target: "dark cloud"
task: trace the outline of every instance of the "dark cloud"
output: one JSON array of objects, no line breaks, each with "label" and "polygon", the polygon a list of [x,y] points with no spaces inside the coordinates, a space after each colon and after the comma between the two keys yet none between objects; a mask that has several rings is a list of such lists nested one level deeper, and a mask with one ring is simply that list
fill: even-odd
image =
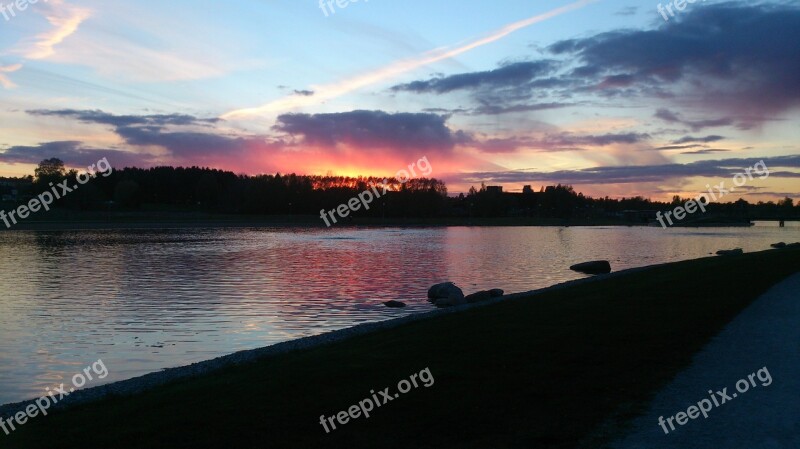
[{"label": "dark cloud", "polygon": [[479,106],[470,110],[469,115],[495,115],[518,112],[526,112],[570,106],[567,103],[553,99],[546,100],[549,90],[571,85],[571,81],[559,77],[553,76],[558,69],[559,64],[551,60],[509,63],[493,70],[458,74],[417,81],[392,87],[395,92],[403,91],[421,94],[444,94],[459,91],[467,92]]},{"label": "dark cloud", "polygon": [[702,155],[709,154],[726,152],[730,152],[732,150],[724,149],[702,149],[700,150],[683,152],[680,154],[687,155]]},{"label": "dark cloud", "polygon": [[211,123],[215,123],[220,120],[215,118],[207,119],[200,119],[190,115],[178,114],[148,115],[116,115],[104,112],[100,110],[81,110],[65,109],[63,110],[33,110],[27,111],[30,115],[45,116],[52,116],[75,119],[81,122],[103,124],[119,127],[139,125],[162,127],[170,125],[205,125]]},{"label": "dark cloud", "polygon": [[555,61],[541,60],[542,61],[512,63],[493,70],[458,74],[424,81],[417,81],[392,87],[392,91],[407,91],[417,93],[433,93],[440,94],[460,90],[472,90],[513,86],[518,85],[524,85],[535,79],[552,73],[556,66]]},{"label": "dark cloud", "polygon": [[[667,23],[659,20],[656,29],[622,29],[554,43],[546,49],[554,58],[508,64],[492,70],[437,77],[394,86],[393,91],[440,94],[458,91],[467,91],[478,104],[475,113],[484,114],[533,111],[520,105],[535,104],[562,104],[578,95],[598,95],[604,98],[649,99],[706,114],[714,114],[711,118],[685,118],[665,108],[657,116],[669,122],[682,124],[694,131],[715,127],[734,126],[743,130],[752,129],[782,113],[800,105],[800,26],[800,9],[798,2],[783,2],[776,4],[729,3],[705,4],[683,11]],[[636,8],[630,7],[625,10],[633,14]]]},{"label": "dark cloud", "polygon": [[662,182],[666,180],[690,177],[711,177],[725,180],[763,160],[770,170],[769,178],[799,178],[800,173],[787,171],[776,171],[775,168],[800,168],[800,156],[779,156],[768,158],[754,158],[700,161],[684,164],[676,164],[625,166],[611,166],[550,172],[520,171],[472,173],[461,175],[459,181],[468,183],[481,182],[506,183],[519,183],[546,182],[576,185],[596,184],[614,184]]},{"label": "dark cloud", "polygon": [[679,139],[671,141],[673,144],[698,143],[711,143],[726,139],[722,136],[716,135],[710,135],[703,137],[685,136]]},{"label": "dark cloud", "polygon": [[659,150],[671,150],[684,149],[700,147],[703,145],[697,144],[689,144],[687,145],[673,145],[658,147],[654,149]]},{"label": "dark cloud", "polygon": [[571,106],[573,104],[567,103],[556,103],[522,104],[507,105],[486,103],[479,106],[469,111],[469,115],[500,115],[510,113],[514,113],[555,109]]},{"label": "dark cloud", "polygon": [[458,131],[454,132],[446,126],[447,116],[427,113],[389,113],[382,111],[357,110],[349,112],[316,114],[286,114],[278,117],[274,130],[296,136],[302,136],[303,142],[307,144],[333,148],[340,144],[367,149],[377,148],[414,149],[449,151],[456,145],[471,140],[465,133]]},{"label": "dark cloud", "polygon": [[599,87],[603,89],[612,88],[617,88],[628,87],[634,84],[636,80],[635,76],[628,74],[619,74],[606,77],[600,84]]},{"label": "dark cloud", "polygon": [[[682,12],[667,23],[654,30],[618,30],[584,38],[559,41],[548,48],[556,55],[578,58],[582,65],[577,73],[589,76],[628,74],[641,86],[662,86],[673,84],[685,97],[694,99],[696,106],[710,108],[723,107],[750,115],[755,120],[800,105],[800,45],[800,10],[796,3],[758,4],[732,2],[697,6]],[[713,125],[696,122],[698,128]]]},{"label": "dark cloud", "polygon": [[583,151],[587,147],[606,146],[616,144],[637,144],[651,139],[648,134],[631,133],[592,135],[577,135],[570,133],[562,133],[560,134],[549,134],[539,138],[524,137],[494,138],[481,141],[473,140],[472,145],[488,153],[506,153],[524,149],[539,151]]},{"label": "dark cloud", "polygon": [[669,123],[676,123],[688,126],[694,131],[699,131],[705,128],[710,127],[728,126],[733,124],[734,120],[730,118],[709,119],[699,120],[686,120],[681,118],[680,114],[661,107],[654,115],[655,117],[660,119]]},{"label": "dark cloud", "polygon": [[230,136],[213,132],[213,129],[208,132],[177,130],[175,128],[191,126],[204,128],[213,125],[219,121],[217,118],[203,119],[189,115],[179,114],[151,115],[116,115],[97,110],[67,110],[32,110],[27,113],[38,116],[59,117],[76,120],[80,122],[110,125],[115,133],[121,137],[127,144],[135,146],[159,146],[168,150],[172,160],[177,162],[186,161],[197,163],[216,160],[221,157],[240,156],[251,150],[274,149],[263,137],[252,137]]},{"label": "dark cloud", "polygon": [[312,96],[316,93],[314,91],[310,90],[295,90],[293,91],[295,95],[304,96]]},{"label": "dark cloud", "polygon": [[677,114],[665,108],[662,108],[657,110],[657,111],[654,115],[655,117],[670,123],[681,123],[682,121]]},{"label": "dark cloud", "polygon": [[32,146],[13,146],[0,153],[0,161],[11,164],[37,164],[43,160],[55,157],[64,161],[67,166],[74,167],[87,167],[105,157],[113,167],[136,166],[143,166],[151,164],[154,160],[153,155],[135,153],[113,149],[92,149],[83,147],[81,142],[71,141],[54,141]]},{"label": "dark cloud", "polygon": [[139,146],[147,146],[152,145],[164,147],[169,150],[172,155],[181,158],[199,158],[216,155],[223,156],[235,156],[240,155],[250,148],[254,148],[265,143],[264,139],[260,138],[231,137],[212,133],[188,132],[166,132],[157,127],[143,126],[145,127],[120,127],[116,129],[117,134],[124,139],[127,144]]}]

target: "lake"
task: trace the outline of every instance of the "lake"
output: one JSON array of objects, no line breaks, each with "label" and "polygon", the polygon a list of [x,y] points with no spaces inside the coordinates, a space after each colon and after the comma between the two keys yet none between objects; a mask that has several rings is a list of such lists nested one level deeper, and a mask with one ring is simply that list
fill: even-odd
[{"label": "lake", "polygon": [[[121,380],[234,352],[351,326],[432,310],[425,298],[429,285],[452,280],[468,294],[481,289],[502,288],[509,292],[522,292],[585,276],[567,269],[571,264],[596,259],[609,259],[614,270],[701,257],[722,249],[740,247],[747,251],[768,249],[771,243],[800,241],[800,225],[788,222],[786,229],[767,222],[748,228],[665,229],[648,227],[496,227],[317,229],[294,228],[71,231],[45,232],[0,232],[0,404],[41,396],[47,388],[69,382],[70,377],[101,357],[110,374],[103,382]],[[388,299],[407,301],[406,309],[390,309],[381,304]]]}]

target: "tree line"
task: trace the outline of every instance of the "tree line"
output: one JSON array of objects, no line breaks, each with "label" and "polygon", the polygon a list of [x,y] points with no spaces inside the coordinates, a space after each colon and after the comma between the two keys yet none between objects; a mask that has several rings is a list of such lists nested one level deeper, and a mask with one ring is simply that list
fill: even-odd
[{"label": "tree line", "polygon": [[[614,218],[630,222],[644,222],[650,219],[647,211],[666,210],[686,202],[676,195],[671,202],[660,202],[640,197],[616,199],[607,197],[592,198],[577,192],[569,185],[542,186],[538,192],[527,188],[521,193],[506,193],[483,186],[471,188],[468,193],[450,197],[444,182],[436,179],[415,178],[402,183],[391,177],[384,188],[382,177],[354,177],[284,174],[244,175],[212,168],[163,166],[150,168],[126,168],[114,171],[107,177],[98,177],[58,201],[57,207],[74,210],[136,210],[155,207],[176,211],[201,211],[232,214],[315,215],[344,203],[374,185],[389,191],[367,211],[361,210],[358,216],[431,218],[436,217],[522,217],[579,220],[598,218]],[[32,177],[0,179],[0,192],[5,198],[14,190],[18,191],[14,201],[23,202],[67,178],[72,185],[78,173],[74,170],[67,170],[62,161],[52,158],[41,162]],[[800,202],[796,207],[790,197],[778,202],[760,202],[752,204],[740,199],[733,203],[710,203],[706,216],[725,217],[732,220],[760,218],[790,219],[800,217]]]}]

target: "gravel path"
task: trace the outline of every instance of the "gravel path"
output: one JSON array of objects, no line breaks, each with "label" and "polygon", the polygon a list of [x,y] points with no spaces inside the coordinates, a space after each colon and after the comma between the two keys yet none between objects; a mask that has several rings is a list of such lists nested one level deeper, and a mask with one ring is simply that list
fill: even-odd
[{"label": "gravel path", "polygon": [[[668,448],[759,449],[800,448],[800,274],[796,274],[774,287],[749,306],[701,351],[695,356],[691,366],[680,374],[662,391],[656,395],[647,414],[633,421],[633,430],[625,437],[609,446],[615,449]],[[711,396],[708,391],[722,391],[732,398],[708,411],[708,419],[701,414],[682,425],[675,421],[673,430],[665,423],[670,434],[665,434],[657,419],[662,416],[665,420]],[[746,378],[752,373],[756,373],[753,379],[755,386],[747,380],[737,384],[740,379]],[[750,385],[745,393],[737,389],[737,385],[744,391],[746,382]],[[722,403],[722,396],[714,393],[718,402]]]}]

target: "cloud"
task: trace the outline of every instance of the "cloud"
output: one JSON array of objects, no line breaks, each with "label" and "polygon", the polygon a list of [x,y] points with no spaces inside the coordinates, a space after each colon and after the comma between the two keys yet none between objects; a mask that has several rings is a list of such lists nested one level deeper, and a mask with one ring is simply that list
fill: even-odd
[{"label": "cloud", "polygon": [[434,78],[426,81],[415,81],[410,83],[395,85],[390,89],[394,91],[405,91],[417,93],[432,93],[441,94],[461,90],[475,90],[485,88],[505,87],[511,85],[524,85],[533,80],[552,73],[556,65],[554,61],[540,60],[542,61],[512,63],[493,70],[458,74],[445,77]]},{"label": "cloud", "polygon": [[554,102],[548,103],[541,103],[519,104],[504,105],[495,103],[486,102],[471,110],[464,110],[470,115],[499,115],[511,113],[515,113],[537,111],[562,108],[573,106],[571,103],[558,103]]},{"label": "cloud", "polygon": [[541,137],[525,137],[493,138],[480,141],[475,139],[466,144],[488,153],[508,153],[523,149],[539,151],[584,151],[586,147],[601,147],[618,144],[630,145],[644,142],[650,139],[649,134],[630,133],[591,135],[578,135],[566,132],[558,134],[547,134]]},{"label": "cloud", "polygon": [[559,41],[547,47],[548,58],[504,65],[498,68],[413,81],[392,87],[394,91],[441,94],[461,90],[468,91],[480,105],[492,106],[475,112],[505,111],[526,103],[555,104],[578,95],[595,95],[603,98],[650,99],[702,114],[713,114],[718,117],[690,119],[663,107],[656,116],[668,122],[684,124],[694,131],[715,127],[735,126],[741,130],[753,129],[768,120],[775,120],[775,115],[800,107],[800,45],[800,6],[786,2],[777,4],[720,3],[686,10],[667,24],[663,23],[652,29],[623,29]]},{"label": "cloud", "polygon": [[700,147],[703,145],[697,144],[689,144],[687,145],[673,145],[658,147],[654,149],[657,150],[673,150],[684,149]]},{"label": "cloud", "polygon": [[51,30],[37,35],[33,41],[27,45],[22,52],[25,58],[30,59],[44,59],[51,56],[55,53],[54,47],[62,42],[68,37],[77,31],[81,23],[91,16],[91,12],[87,9],[70,5],[61,0],[49,0],[48,4],[42,4],[42,13],[46,19],[54,28]]},{"label": "cloud", "polygon": [[[91,15],[89,10],[68,5],[61,0],[49,0],[49,2],[40,4],[39,9],[51,25],[55,28],[46,32],[38,34],[31,40],[23,44],[22,48],[11,52],[20,54],[27,59],[44,59],[55,54],[54,47],[76,32],[81,23]],[[21,69],[24,64],[19,63],[9,66],[0,66],[0,84],[6,89],[10,89],[18,86],[3,73],[11,73]]]},{"label": "cloud", "polygon": [[680,154],[685,155],[701,155],[717,153],[725,152],[729,152],[732,150],[724,149],[702,149],[700,150],[683,152]]},{"label": "cloud", "polygon": [[316,114],[286,114],[279,116],[273,129],[294,136],[302,136],[302,144],[332,148],[342,145],[362,149],[385,148],[403,150],[417,149],[429,151],[449,152],[456,144],[469,140],[465,134],[447,128],[445,116],[427,113],[390,113],[379,111],[356,110],[351,112]]},{"label": "cloud", "polygon": [[[630,75],[640,89],[639,95],[657,92],[675,96],[675,100],[701,109],[712,110],[723,109],[750,117],[751,124],[760,123],[772,114],[800,106],[800,47],[796,45],[800,38],[800,9],[796,4],[782,3],[776,4],[725,3],[705,5],[684,11],[670,22],[652,30],[619,30],[582,38],[559,41],[548,48],[553,54],[577,59],[581,65],[579,69],[583,75],[600,77],[622,73]],[[724,118],[714,122],[692,121],[693,129],[727,124]]]},{"label": "cloud", "polygon": [[733,124],[734,120],[730,118],[709,119],[699,120],[683,120],[678,113],[662,108],[657,111],[654,116],[669,123],[676,123],[688,126],[694,131],[699,131],[708,127],[713,127],[728,126]]},{"label": "cloud", "polygon": [[4,73],[12,73],[17,71],[22,68],[22,64],[14,64],[7,66],[0,66],[0,84],[6,89],[12,89],[18,86],[8,78]]},{"label": "cloud", "polygon": [[800,156],[778,156],[769,158],[753,158],[700,161],[684,164],[671,164],[624,166],[609,166],[572,170],[564,170],[551,172],[523,171],[468,173],[459,175],[459,181],[469,183],[482,182],[505,183],[517,183],[548,182],[575,185],[598,184],[621,184],[659,182],[690,177],[711,177],[721,179],[726,179],[763,160],[770,170],[770,178],[799,178],[800,173],[774,170],[779,167],[800,169]]},{"label": "cloud", "polygon": [[144,125],[156,127],[162,127],[170,125],[189,125],[214,123],[220,120],[216,118],[204,119],[200,119],[190,115],[181,114],[141,115],[116,115],[99,110],[86,110],[65,109],[61,110],[33,110],[27,111],[30,115],[45,116],[55,116],[65,118],[71,118],[84,123],[91,123],[111,125],[115,127],[121,127],[137,125]]},{"label": "cloud", "polygon": [[112,149],[97,149],[84,147],[81,142],[71,141],[54,141],[32,146],[13,146],[0,153],[0,162],[11,164],[37,164],[42,160],[54,157],[63,160],[68,167],[87,167],[101,159],[105,156],[114,167],[135,166],[143,166],[150,165],[156,162],[155,156],[143,153],[136,153]]},{"label": "cloud", "polygon": [[32,110],[27,112],[31,115],[57,117],[72,119],[84,123],[107,125],[111,126],[113,130],[126,144],[142,147],[158,146],[165,149],[169,152],[162,158],[176,162],[203,163],[220,163],[227,158],[234,158],[260,154],[265,151],[275,151],[280,147],[270,143],[265,136],[231,136],[218,133],[212,128],[207,131],[202,130],[217,123],[220,119],[214,118],[205,119],[183,114],[127,115],[116,115],[97,110],[67,110]]},{"label": "cloud", "polygon": [[711,143],[726,139],[722,136],[716,135],[710,135],[703,137],[685,136],[679,139],[671,141],[673,144],[698,143]]},{"label": "cloud", "polygon": [[448,76],[442,76],[426,80],[419,80],[404,84],[397,84],[390,89],[394,92],[409,92],[417,94],[445,94],[458,91],[466,91],[472,95],[479,106],[465,111],[470,115],[496,115],[544,110],[567,107],[573,104],[560,102],[529,102],[536,89],[558,86],[563,82],[550,77],[557,68],[558,64],[550,59],[531,62],[520,62],[507,64],[493,70],[457,74]]},{"label": "cloud", "polygon": [[293,95],[279,99],[257,107],[234,110],[221,116],[226,119],[244,118],[285,111],[321,103],[365,87],[394,78],[400,75],[425,66],[461,55],[475,49],[500,40],[517,31],[577,9],[581,8],[598,0],[580,0],[575,2],[526,19],[505,26],[482,38],[476,39],[464,45],[451,49],[442,49],[429,52],[414,58],[398,61],[379,69],[332,84],[317,86],[312,86],[316,94],[312,97],[300,97]]}]

